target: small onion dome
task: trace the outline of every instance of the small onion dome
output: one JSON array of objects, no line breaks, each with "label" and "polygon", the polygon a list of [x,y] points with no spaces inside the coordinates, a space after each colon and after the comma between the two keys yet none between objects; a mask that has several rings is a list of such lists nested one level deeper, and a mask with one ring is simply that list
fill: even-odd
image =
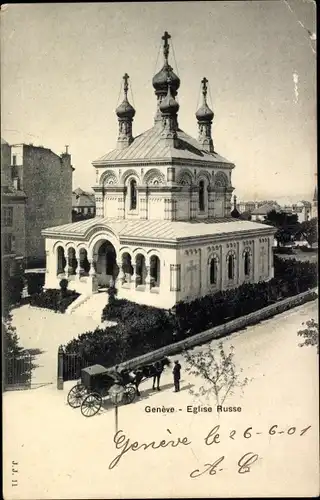
[{"label": "small onion dome", "polygon": [[240,213],[235,207],[231,212],[231,217],[234,218],[238,218],[240,217]]},{"label": "small onion dome", "polygon": [[171,80],[171,89],[175,95],[180,86],[180,80],[178,76],[174,73],[171,66],[165,64],[161,70],[153,77],[152,82],[153,86],[156,91],[163,91],[163,92],[167,91],[167,86],[168,76]]},{"label": "small onion dome", "polygon": [[127,99],[123,99],[125,100],[117,107],[116,112],[118,118],[128,118],[132,119],[135,115],[135,110],[128,101]]},{"label": "small onion dome", "polygon": [[168,87],[168,82],[167,85],[168,91],[166,96],[162,101],[160,104],[160,111],[164,114],[169,114],[173,115],[177,113],[179,109],[179,105],[172,95],[171,92],[171,84],[170,82],[170,87]]},{"label": "small onion dome", "polygon": [[214,114],[212,110],[208,107],[207,103],[204,103],[198,110],[196,113],[196,117],[198,121],[206,121],[208,122],[213,120]]}]

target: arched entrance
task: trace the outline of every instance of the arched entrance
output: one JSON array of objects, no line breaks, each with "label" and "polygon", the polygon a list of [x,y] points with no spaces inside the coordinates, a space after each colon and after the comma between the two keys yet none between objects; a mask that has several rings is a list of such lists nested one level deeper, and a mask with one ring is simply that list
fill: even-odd
[{"label": "arched entrance", "polygon": [[96,257],[96,274],[98,282],[98,287],[106,287],[110,286],[110,282],[115,282],[119,272],[119,269],[117,265],[117,258],[116,251],[113,245],[110,241],[106,240],[100,240],[96,245],[95,251]]}]

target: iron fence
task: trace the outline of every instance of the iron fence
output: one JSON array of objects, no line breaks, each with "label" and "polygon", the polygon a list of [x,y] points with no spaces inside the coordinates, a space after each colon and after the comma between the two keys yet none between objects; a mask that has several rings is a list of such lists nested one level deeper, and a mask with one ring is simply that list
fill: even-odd
[{"label": "iron fence", "polygon": [[18,356],[4,356],[4,369],[3,386],[4,390],[9,390],[26,389],[31,388],[32,372],[32,357],[29,352],[25,352]]},{"label": "iron fence", "polygon": [[93,363],[89,361],[82,358],[79,354],[75,353],[63,353],[63,381],[76,380],[80,378],[82,369],[87,367],[93,364]]}]

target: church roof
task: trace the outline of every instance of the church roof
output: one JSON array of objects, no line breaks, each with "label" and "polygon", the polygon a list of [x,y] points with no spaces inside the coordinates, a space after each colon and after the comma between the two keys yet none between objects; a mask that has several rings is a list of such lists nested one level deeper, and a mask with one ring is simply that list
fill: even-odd
[{"label": "church roof", "polygon": [[199,237],[212,236],[227,236],[231,233],[258,232],[257,231],[269,232],[271,230],[276,231],[273,227],[260,223],[229,218],[216,219],[208,219],[201,221],[194,220],[190,221],[137,220],[131,220],[111,218],[95,217],[95,218],[64,225],[48,228],[42,231],[43,235],[57,238],[61,237],[84,238],[92,229],[105,227],[106,231],[110,230],[122,239],[132,239],[176,242],[180,240]]},{"label": "church roof", "polygon": [[178,142],[178,147],[174,147],[167,144],[165,140],[161,137],[162,132],[162,128],[157,125],[136,137],[132,143],[126,149],[115,149],[93,162],[94,166],[103,165],[109,162],[113,162],[148,160],[158,159],[165,160],[177,159],[216,163],[224,163],[229,165],[233,163],[226,159],[215,152],[212,153],[204,150],[197,140],[193,138],[180,129],[177,130]]}]

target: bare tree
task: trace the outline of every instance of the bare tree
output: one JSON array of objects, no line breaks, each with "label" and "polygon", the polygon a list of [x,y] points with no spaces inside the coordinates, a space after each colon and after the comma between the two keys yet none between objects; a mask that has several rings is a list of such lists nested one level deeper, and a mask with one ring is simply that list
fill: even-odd
[{"label": "bare tree", "polygon": [[236,387],[243,388],[250,380],[246,377],[241,379],[242,368],[237,372],[234,360],[234,347],[230,345],[229,353],[226,353],[222,342],[220,342],[215,350],[211,344],[205,348],[198,352],[189,351],[185,351],[184,355],[186,363],[186,373],[200,377],[203,381],[203,385],[200,386],[198,392],[190,388],[190,393],[197,397],[206,396],[207,399],[212,393],[216,400],[217,405],[222,405],[227,398],[233,394]]},{"label": "bare tree", "polygon": [[[317,351],[319,354],[319,327],[318,323],[316,323],[314,319],[311,319],[306,322],[306,328],[298,331],[298,336],[300,336],[304,338],[304,342],[299,344],[300,348],[302,346],[317,346]],[[302,323],[303,326],[305,323]]]}]

